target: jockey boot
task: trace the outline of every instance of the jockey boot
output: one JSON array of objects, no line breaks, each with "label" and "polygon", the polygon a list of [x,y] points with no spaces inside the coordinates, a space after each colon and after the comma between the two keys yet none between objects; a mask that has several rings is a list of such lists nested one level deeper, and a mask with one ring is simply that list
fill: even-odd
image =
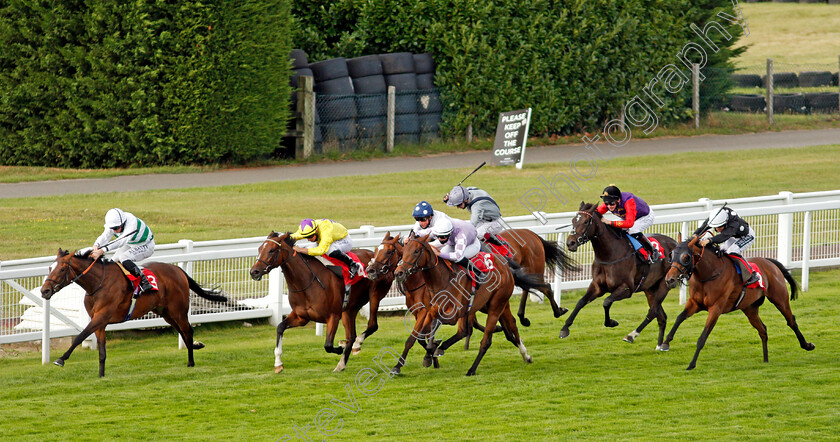
[{"label": "jockey boot", "polygon": [[346,254],[338,250],[335,250],[327,256],[336,259],[344,263],[348,266],[350,279],[353,279],[360,270],[361,265],[355,261]]},{"label": "jockey boot", "polygon": [[641,244],[644,249],[648,252],[646,262],[649,264],[653,264],[660,257],[658,252],[652,245],[649,240],[644,233],[639,232],[631,235],[638,240]]},{"label": "jockey boot", "polygon": [[759,281],[759,276],[757,272],[753,272],[751,267],[747,263],[745,259],[739,254],[731,253],[727,255],[729,255],[736,263],[740,269],[743,282],[744,286],[750,285]]},{"label": "jockey boot", "polygon": [[139,295],[149,291],[153,288],[148,280],[141,270],[133,261],[129,260],[125,260],[121,262],[124,267],[134,276],[139,279]]},{"label": "jockey boot", "polygon": [[493,234],[489,233],[485,234],[485,241],[491,244],[498,246],[504,246],[507,244],[506,243],[502,241],[499,237]]}]

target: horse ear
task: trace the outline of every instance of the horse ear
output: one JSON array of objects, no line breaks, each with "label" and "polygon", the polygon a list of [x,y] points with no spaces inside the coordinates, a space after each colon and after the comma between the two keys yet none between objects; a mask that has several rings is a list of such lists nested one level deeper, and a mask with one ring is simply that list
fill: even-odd
[{"label": "horse ear", "polygon": [[385,237],[386,241],[387,240],[393,239],[391,237],[391,235],[390,231],[387,231]]},{"label": "horse ear", "polygon": [[59,248],[58,251],[57,257],[60,257],[65,256],[69,254],[69,251]]},{"label": "horse ear", "polygon": [[413,230],[409,232],[408,239],[410,239],[416,237],[416,235],[414,231]]},{"label": "horse ear", "polygon": [[268,238],[274,238],[279,236],[279,233],[275,231],[272,231],[268,236]]},{"label": "horse ear", "polygon": [[585,201],[581,201],[579,208],[579,210],[583,210],[586,204]]},{"label": "horse ear", "polygon": [[676,242],[682,242],[682,233],[680,232],[678,232],[678,241]]}]

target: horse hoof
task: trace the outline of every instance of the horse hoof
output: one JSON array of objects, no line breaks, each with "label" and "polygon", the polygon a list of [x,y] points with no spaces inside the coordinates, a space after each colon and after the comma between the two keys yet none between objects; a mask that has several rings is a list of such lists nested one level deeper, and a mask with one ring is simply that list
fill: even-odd
[{"label": "horse hoof", "polygon": [[398,375],[402,372],[401,371],[400,367],[393,367],[390,372],[392,376],[394,375]]},{"label": "horse hoof", "polygon": [[604,325],[607,327],[611,327],[609,328],[615,327],[619,325],[619,323],[617,320],[611,319],[609,321],[605,321]]},{"label": "horse hoof", "polygon": [[354,355],[359,355],[357,354],[361,353],[361,348],[354,348],[351,350],[351,354]]},{"label": "horse hoof", "polygon": [[332,371],[335,373],[339,373],[343,371],[344,370],[343,366],[342,368],[337,367]]},{"label": "horse hoof", "polygon": [[670,346],[662,344],[664,345],[657,345],[656,350],[660,351],[665,352],[669,351],[669,347]]},{"label": "horse hoof", "polygon": [[274,367],[274,371],[276,374],[280,373],[284,370],[284,366],[283,365],[279,365]]},{"label": "horse hoof", "polygon": [[428,356],[425,356],[422,363],[423,367],[426,368],[430,367],[432,364],[432,358]]},{"label": "horse hoof", "polygon": [[62,359],[58,359],[54,361],[54,364],[60,367],[64,367],[64,360]]},{"label": "horse hoof", "polygon": [[434,354],[433,357],[439,357],[444,355],[445,353],[445,351],[441,349],[436,349]]},{"label": "horse hoof", "polygon": [[634,343],[634,337],[628,334],[623,339],[624,342],[633,343]]},{"label": "horse hoof", "polygon": [[558,318],[562,316],[568,312],[568,309],[563,307],[559,307],[557,312],[554,314],[555,318]]},{"label": "horse hoof", "polygon": [[466,376],[473,376],[477,373],[473,370],[469,370],[466,374]]},{"label": "horse hoof", "polygon": [[525,317],[520,317],[520,321],[521,325],[525,327],[529,327],[531,324],[530,320]]},{"label": "horse hoof", "polygon": [[568,337],[570,334],[569,330],[567,329],[561,329],[561,331],[559,335],[559,338],[563,339]]},{"label": "horse hoof", "polygon": [[805,347],[803,348],[807,351],[811,351],[815,349],[815,344],[811,343],[807,343]]},{"label": "horse hoof", "polygon": [[529,356],[526,362],[526,363],[531,364],[529,363],[533,363],[533,358],[530,356]]},{"label": "horse hoof", "polygon": [[202,342],[198,341],[194,341],[193,346],[193,350],[197,350],[205,348],[205,346]]},{"label": "horse hoof", "polygon": [[689,371],[694,369],[695,367],[695,365],[691,364],[693,365],[689,365],[686,369],[686,371]]}]

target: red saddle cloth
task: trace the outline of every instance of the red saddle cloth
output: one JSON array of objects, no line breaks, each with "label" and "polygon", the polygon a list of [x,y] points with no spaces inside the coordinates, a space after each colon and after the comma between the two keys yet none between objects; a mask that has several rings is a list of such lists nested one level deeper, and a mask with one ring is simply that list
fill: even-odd
[{"label": "red saddle cloth", "polygon": [[[152,290],[159,290],[156,276],[150,269],[144,268],[141,270],[148,280],[152,287]],[[132,284],[135,292],[138,290],[139,284],[139,278],[137,278],[133,275],[129,273],[125,273],[127,277]]]},{"label": "red saddle cloth", "polygon": [[766,288],[763,281],[764,280],[763,275],[760,270],[757,264],[752,262],[748,262],[748,263],[753,271],[758,273],[760,279],[756,282],[747,286],[747,288],[759,288],[766,291]]},{"label": "red saddle cloth", "polygon": [[351,285],[356,283],[360,280],[367,277],[364,267],[365,267],[360,258],[356,254],[352,252],[348,252],[347,255],[353,260],[361,265],[362,270],[356,274],[356,276],[351,280],[349,277],[349,270],[348,266],[339,260],[330,257],[326,255],[322,255],[323,259],[324,258],[334,265],[340,267],[342,270],[342,274],[344,281],[344,285]]},{"label": "red saddle cloth", "polygon": [[493,244],[488,242],[487,244],[493,252],[493,253],[498,254],[505,257],[509,258],[513,257],[508,245],[509,244],[499,245]]},{"label": "red saddle cloth", "polygon": [[492,254],[484,252],[480,252],[471,259],[472,264],[479,270],[484,273],[487,273],[495,269]]},{"label": "red saddle cloth", "polygon": [[654,248],[658,251],[660,259],[664,258],[666,255],[664,247],[661,244],[658,240],[652,237],[647,237],[647,238],[650,242],[653,248]]}]

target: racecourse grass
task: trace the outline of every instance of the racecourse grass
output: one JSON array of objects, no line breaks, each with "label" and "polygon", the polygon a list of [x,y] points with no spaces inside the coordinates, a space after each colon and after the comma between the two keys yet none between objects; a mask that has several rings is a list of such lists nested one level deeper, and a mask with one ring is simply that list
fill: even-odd
[{"label": "racecourse grass", "polygon": [[[761,316],[768,329],[770,363],[763,364],[759,336],[740,312],[722,316],[702,352],[696,370],[685,371],[705,321],[705,311],[687,320],[680,329],[669,353],[655,352],[657,326],[653,322],[632,345],[620,339],[637,325],[648,309],[642,295],[612,305],[612,315],[621,325],[605,329],[600,301],[582,310],[566,340],[556,337],[565,317],[554,320],[547,305],[528,304],[532,327],[519,329],[534,362],[527,366],[510,343],[497,333],[474,378],[464,376],[475,357],[480,337],[477,331],[467,352],[460,343],[448,350],[438,370],[421,368],[421,349],[416,346],[409,355],[403,374],[392,379],[379,374],[366,386],[371,389],[382,379],[382,388],[370,395],[363,395],[354,384],[357,374],[379,369],[372,360],[383,347],[402,351],[406,330],[401,315],[380,318],[380,330],[364,343],[362,354],[352,357],[344,373],[332,373],[338,357],[322,351],[323,337],[315,336],[313,326],[286,331],[283,356],[286,372],[273,374],[275,328],[263,322],[244,328],[242,322],[196,326],[196,337],[208,346],[196,353],[196,368],[186,368],[186,351],[177,349],[175,333],[169,330],[109,333],[106,378],[97,378],[97,352],[79,348],[62,368],[40,364],[40,352],[6,350],[0,361],[0,409],[7,418],[0,423],[2,440],[208,440],[282,440],[309,425],[308,436],[313,440],[546,440],[569,439],[608,440],[808,440],[837,438],[836,410],[840,407],[840,368],[837,357],[840,270],[811,273],[811,289],[791,304],[804,336],[817,347],[812,353],[801,350],[779,312],[768,302],[761,307]],[[327,438],[316,430],[315,417],[328,407],[337,414],[332,422],[322,421],[322,428],[337,430]],[[670,327],[680,308],[676,289],[665,302]],[[344,386],[350,385],[358,411],[353,413],[330,400],[353,403]],[[571,307],[582,292],[563,293],[563,305]],[[52,348],[51,359],[57,358],[67,346]],[[455,329],[445,326],[438,336],[448,337]]]},{"label": "racecourse grass", "polygon": [[[302,218],[331,218],[352,229],[364,225],[402,225],[411,223],[411,208],[420,200],[427,200],[437,209],[459,218],[468,218],[467,212],[444,206],[442,196],[476,166],[465,164],[463,168],[309,180],[301,180],[229,186],[132,192],[124,190],[97,194],[52,196],[0,200],[0,259],[5,260],[54,255],[59,247],[72,250],[90,246],[102,229],[102,217],[109,208],[120,207],[142,217],[154,231],[157,244],[174,243],[181,239],[204,240],[264,236],[272,231],[294,230]],[[592,175],[586,180],[574,179],[579,189],[572,189],[559,180],[555,190],[565,201],[548,191],[541,182],[549,182],[560,173],[572,176],[569,163],[526,164],[523,170],[487,166],[465,182],[486,189],[499,203],[505,216],[526,215],[529,211],[522,201],[529,201],[533,208],[541,206],[534,190],[539,188],[546,196],[540,210],[547,212],[575,211],[582,200],[593,202],[607,184],[614,183],[624,190],[634,192],[651,204],[676,203],[704,198],[723,199],[776,194],[781,191],[804,192],[837,189],[838,145],[800,148],[670,154],[597,160],[593,170],[584,162],[579,164],[582,173]],[[572,146],[576,151],[585,152],[581,146]]]}]

